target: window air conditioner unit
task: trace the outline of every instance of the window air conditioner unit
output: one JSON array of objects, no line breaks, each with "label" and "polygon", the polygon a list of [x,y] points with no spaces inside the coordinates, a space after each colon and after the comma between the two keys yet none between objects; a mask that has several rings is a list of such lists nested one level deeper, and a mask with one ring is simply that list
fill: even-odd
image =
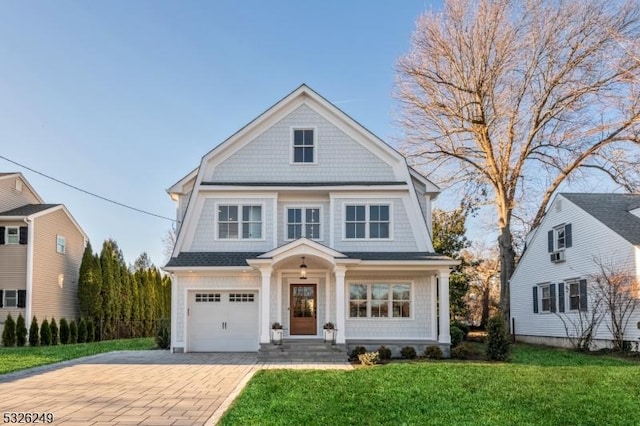
[{"label": "window air conditioner unit", "polygon": [[564,262],[565,260],[565,252],[563,251],[555,251],[557,252],[552,252],[550,255],[551,262],[555,263]]}]

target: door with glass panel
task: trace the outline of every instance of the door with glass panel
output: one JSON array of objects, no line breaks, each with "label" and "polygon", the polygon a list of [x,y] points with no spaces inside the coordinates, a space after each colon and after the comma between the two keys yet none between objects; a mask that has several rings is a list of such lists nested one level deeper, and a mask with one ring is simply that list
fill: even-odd
[{"label": "door with glass panel", "polygon": [[317,335],[317,305],[316,284],[292,284],[290,287],[290,335]]}]

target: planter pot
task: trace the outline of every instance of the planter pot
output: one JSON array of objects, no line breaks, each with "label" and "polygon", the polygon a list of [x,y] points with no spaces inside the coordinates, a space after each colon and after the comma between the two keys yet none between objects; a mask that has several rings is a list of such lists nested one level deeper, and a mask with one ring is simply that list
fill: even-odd
[{"label": "planter pot", "polygon": [[324,329],[324,341],[327,342],[334,344],[335,342],[336,331],[333,329]]},{"label": "planter pot", "polygon": [[278,345],[282,344],[283,334],[283,330],[281,329],[272,329],[271,332],[271,339],[272,343]]}]

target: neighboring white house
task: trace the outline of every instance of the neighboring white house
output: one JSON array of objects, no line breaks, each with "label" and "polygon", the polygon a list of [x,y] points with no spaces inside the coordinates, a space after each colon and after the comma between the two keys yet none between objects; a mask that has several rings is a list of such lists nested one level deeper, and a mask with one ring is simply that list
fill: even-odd
[{"label": "neighboring white house", "polygon": [[[573,333],[576,329],[570,324],[577,323],[581,311],[586,319],[593,308],[595,280],[602,276],[599,264],[640,278],[640,195],[622,194],[595,194],[561,193],[555,197],[539,227],[530,236],[527,247],[510,281],[511,315],[518,341],[568,347],[567,333],[561,318],[569,325],[569,330]],[[594,347],[610,346],[611,334],[608,329],[609,316],[605,314],[605,318],[595,333]],[[625,334],[625,340],[637,342],[639,337],[640,306],[630,318]]]},{"label": "neighboring white house", "polygon": [[272,322],[282,323],[286,339],[322,338],[323,324],[331,322],[337,326],[336,344],[348,346],[386,344],[396,349],[409,344],[418,350],[436,344],[449,351],[449,271],[458,262],[434,253],[431,238],[431,203],[440,189],[406,164],[404,157],[310,88],[302,85],[204,156],[198,167],[167,190],[177,205],[179,231],[172,257],[165,268],[172,276],[172,312],[171,347],[174,352],[256,351],[270,342]]}]

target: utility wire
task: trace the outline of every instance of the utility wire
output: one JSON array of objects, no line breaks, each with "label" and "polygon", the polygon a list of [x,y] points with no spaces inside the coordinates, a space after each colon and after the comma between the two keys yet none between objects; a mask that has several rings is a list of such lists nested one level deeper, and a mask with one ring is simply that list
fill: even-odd
[{"label": "utility wire", "polygon": [[140,213],[175,222],[176,220],[168,217],[157,214],[131,206],[105,197],[75,186],[53,177],[38,171],[25,165],[19,163],[10,159],[0,155],[0,158],[25,169],[73,189],[84,193],[110,203],[135,211]]}]

